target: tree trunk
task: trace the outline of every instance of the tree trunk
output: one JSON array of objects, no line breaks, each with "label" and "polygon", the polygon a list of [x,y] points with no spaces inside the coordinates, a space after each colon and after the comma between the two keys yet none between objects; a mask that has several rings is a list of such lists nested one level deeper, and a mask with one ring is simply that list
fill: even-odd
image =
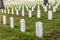
[{"label": "tree trunk", "polygon": [[4,7],[3,0],[0,0],[0,9],[4,9]]},{"label": "tree trunk", "polygon": [[48,0],[44,0],[44,4],[45,6],[48,2]]}]

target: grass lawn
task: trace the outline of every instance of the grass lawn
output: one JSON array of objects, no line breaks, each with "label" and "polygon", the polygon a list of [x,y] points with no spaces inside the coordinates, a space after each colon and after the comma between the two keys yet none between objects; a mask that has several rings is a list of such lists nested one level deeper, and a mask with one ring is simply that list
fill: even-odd
[{"label": "grass lawn", "polygon": [[[60,7],[58,8],[56,13],[53,13],[53,20],[48,20],[48,13],[47,12],[45,13],[41,7],[41,15],[42,17],[38,19],[36,16],[37,11],[35,7],[35,9],[33,13],[32,11],[33,14],[31,18],[28,17],[28,13],[25,9],[25,16],[23,18],[21,15],[21,11],[19,11],[19,16],[16,16],[16,14],[12,15],[12,14],[7,15],[9,14],[5,14],[0,12],[0,40],[60,40]],[[38,21],[43,23],[43,35],[44,33],[43,38],[36,37],[35,33],[36,27],[35,28],[35,23],[38,22]],[[26,32],[24,33],[23,34],[20,30],[20,22],[19,24],[20,19],[25,19],[26,23]],[[9,20],[10,22],[10,17],[14,17],[15,22],[14,20],[15,24],[15,28],[13,29],[10,28],[10,24]],[[7,17],[7,25],[3,25],[3,23],[2,19],[3,15],[6,15]],[[0,11],[1,11],[1,10],[0,9]]]}]

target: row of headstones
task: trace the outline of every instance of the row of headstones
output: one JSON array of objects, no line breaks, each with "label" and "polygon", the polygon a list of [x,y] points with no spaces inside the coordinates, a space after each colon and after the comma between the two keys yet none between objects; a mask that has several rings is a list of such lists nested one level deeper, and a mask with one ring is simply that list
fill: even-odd
[{"label": "row of headstones", "polygon": [[[53,11],[51,10],[48,11],[48,19],[52,19],[52,18],[53,14],[52,16],[54,10],[55,13],[56,11],[54,6]],[[38,7],[37,16],[37,18],[41,18],[41,14],[40,7]],[[32,14],[31,9],[28,14],[29,17],[32,17]],[[18,11],[17,10],[16,14],[19,15]],[[24,10],[22,13],[22,17],[24,14]]]},{"label": "row of headstones", "polygon": [[[18,13],[21,7],[21,5],[19,8],[18,6],[18,10],[15,6],[15,9],[13,6],[10,13],[10,8],[9,10],[9,8],[5,9],[4,10],[3,12],[3,8],[2,10],[2,14],[4,12],[6,14],[7,11],[9,15],[11,12],[13,15],[14,13],[14,9],[16,11],[16,15],[19,15],[19,13]],[[51,5],[50,4],[48,5],[47,3],[46,7],[42,2],[41,4],[44,10],[44,12],[47,12],[48,9],[47,8],[51,9]],[[56,10],[59,6],[60,2],[59,2],[54,6],[53,7],[53,12],[56,12]],[[32,8],[32,10],[28,10],[30,9],[26,6],[27,11],[32,11],[30,12],[34,11],[35,6],[36,8],[36,3]],[[22,16],[24,16],[24,6],[22,6],[22,12]],[[40,7],[39,5],[37,11],[40,11]]]},{"label": "row of headstones", "polygon": [[[60,3],[59,1],[54,7],[53,5],[53,11],[51,10],[48,11],[47,9],[48,7],[47,8],[48,4],[46,6],[42,4],[41,4],[45,12],[48,12],[48,19],[50,19],[49,16],[49,14],[52,19],[52,14],[54,11],[55,13],[58,8]],[[41,13],[40,6],[38,6],[37,13],[37,18],[41,18]],[[3,12],[3,9],[2,10],[2,14],[4,12],[6,15],[6,12],[8,12],[9,15],[10,13],[10,9],[7,8],[8,11],[7,11],[6,10],[5,8]],[[28,15],[30,17],[32,17],[32,10],[29,10]],[[24,9],[24,5],[22,8],[22,16],[25,16]],[[16,15],[19,15],[19,11],[16,7]],[[13,15],[14,13],[15,12],[13,6],[11,12]],[[32,6],[33,12],[36,5],[33,7]],[[51,8],[50,4],[49,7],[50,8]],[[20,6],[19,9],[21,8]],[[27,8],[28,8],[28,7],[27,6]]]},{"label": "row of headstones", "polygon": [[[42,22],[36,22],[36,36],[37,36],[41,38],[43,37],[43,31]],[[26,27],[25,20],[24,19],[20,19],[20,26],[21,32],[26,32]],[[10,17],[10,28],[12,28],[13,30],[14,26],[14,18],[12,17]],[[6,16],[3,16],[3,25],[6,25]]]},{"label": "row of headstones", "polygon": [[53,12],[57,12],[56,11],[60,5],[60,1],[54,5],[52,5],[48,4],[50,5],[46,4],[46,7],[42,2],[41,4],[45,12],[47,12],[47,8],[50,9],[53,7]]},{"label": "row of headstones", "polygon": [[[52,18],[53,14],[52,16],[53,13],[50,9],[48,12],[48,19],[51,20],[52,20]],[[41,14],[40,9],[38,9],[37,14],[37,18],[41,18]],[[28,16],[31,17],[32,17],[32,13],[30,9]],[[24,15],[24,11],[22,14]],[[17,13],[18,15],[18,12]]]},{"label": "row of headstones", "polygon": [[[47,6],[49,6],[49,10],[50,8],[51,10],[51,6],[53,6],[54,9],[55,6],[51,5],[49,3],[49,5],[47,3],[46,7],[42,2],[41,4],[45,12],[47,12]],[[21,6],[19,7],[17,8],[19,9],[16,8],[16,6],[14,10],[14,6],[13,8],[12,6],[12,11],[15,10],[17,11],[18,10],[20,10]],[[32,10],[33,12],[36,5],[35,3],[33,7],[32,5]],[[59,6],[60,1],[56,4],[56,8]],[[29,11],[29,9],[27,5],[26,6],[25,4],[27,11]],[[24,4],[22,7],[22,10],[24,10]],[[5,8],[5,12],[6,14],[6,10]],[[9,8],[6,9],[9,10]],[[14,14],[14,12],[11,13]],[[51,3],[54,4],[56,3]],[[53,1],[55,0],[51,0]],[[31,5],[31,4],[30,3],[30,5]],[[2,12],[3,14],[3,11]],[[8,13],[9,15],[9,12]]]}]

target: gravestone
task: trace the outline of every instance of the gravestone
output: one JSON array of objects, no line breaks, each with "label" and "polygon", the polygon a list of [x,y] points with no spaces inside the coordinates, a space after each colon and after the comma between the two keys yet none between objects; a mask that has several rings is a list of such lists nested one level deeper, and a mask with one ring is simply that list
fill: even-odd
[{"label": "gravestone", "polygon": [[16,15],[19,15],[19,11],[17,9],[16,11]]},{"label": "gravestone", "polygon": [[40,22],[36,22],[36,36],[42,38],[43,36],[43,32],[42,23]]},{"label": "gravestone", "polygon": [[60,6],[59,2],[55,5],[56,9],[59,7],[59,4]]},{"label": "gravestone", "polygon": [[41,16],[40,7],[38,7],[37,14],[37,18],[41,18]]},{"label": "gravestone", "polygon": [[14,28],[14,18],[12,17],[10,17],[10,28]]},{"label": "gravestone", "polygon": [[51,6],[50,3],[48,8],[51,9]]},{"label": "gravestone", "polygon": [[51,20],[52,20],[52,11],[48,11],[48,19]]},{"label": "gravestone", "polygon": [[4,12],[3,8],[2,10],[1,8],[2,14]]},{"label": "gravestone", "polygon": [[30,17],[32,17],[32,11],[30,9],[28,15]]},{"label": "gravestone", "polygon": [[4,9],[4,10],[5,15],[7,10],[5,9]]},{"label": "gravestone", "polygon": [[6,16],[3,16],[3,24],[6,25]]},{"label": "gravestone", "polygon": [[20,5],[18,10],[22,9],[21,8],[21,7]]},{"label": "gravestone", "polygon": [[11,11],[13,16],[14,12],[14,7],[13,6]]},{"label": "gravestone", "polygon": [[34,7],[32,7],[32,11],[34,11]]},{"label": "gravestone", "polygon": [[27,5],[26,8],[27,12],[29,9]]},{"label": "gravestone", "polygon": [[56,6],[53,6],[53,12],[56,12]]},{"label": "gravestone", "polygon": [[24,6],[22,6],[22,16],[26,15],[24,13]]},{"label": "gravestone", "polygon": [[21,18],[20,23],[21,32],[26,32],[25,24],[25,20],[23,18],[22,20]]},{"label": "gravestone", "polygon": [[44,12],[47,12],[47,6],[44,7]]},{"label": "gravestone", "polygon": [[33,7],[34,9],[36,7],[36,3]]},{"label": "gravestone", "polygon": [[45,9],[45,5],[42,4],[43,9]]},{"label": "gravestone", "polygon": [[10,9],[8,7],[7,11],[8,9],[7,13],[8,12],[9,15],[10,13]]}]

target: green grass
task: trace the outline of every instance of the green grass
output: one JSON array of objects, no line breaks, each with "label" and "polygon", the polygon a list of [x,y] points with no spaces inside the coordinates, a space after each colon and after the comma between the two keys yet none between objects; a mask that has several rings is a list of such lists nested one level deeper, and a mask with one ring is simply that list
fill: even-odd
[{"label": "green grass", "polygon": [[[31,18],[28,17],[28,13],[29,12],[25,11],[25,16],[23,18],[21,15],[21,11],[18,13],[20,13],[19,16],[14,15],[16,14],[12,15],[10,14],[11,15],[5,14],[4,14],[0,12],[0,40],[60,40],[60,7],[58,8],[56,13],[53,13],[53,19],[52,20],[48,20],[47,16],[48,18],[47,14],[49,13],[45,13],[41,7],[41,15],[42,17],[38,19],[36,16],[37,11],[35,7],[35,12],[34,10],[33,14]],[[44,33],[43,38],[40,38],[35,35],[35,29],[36,31],[35,25],[36,21],[37,23],[38,21],[43,23],[43,35]],[[20,19],[25,19],[26,23],[26,32],[24,33],[23,34],[20,30],[20,22],[19,24]],[[15,21],[14,20],[15,24],[15,28],[13,29],[10,28],[10,24],[9,20],[10,22],[10,17],[12,17],[13,16]],[[7,17],[7,25],[3,25],[2,19],[3,15],[6,15]]]}]

